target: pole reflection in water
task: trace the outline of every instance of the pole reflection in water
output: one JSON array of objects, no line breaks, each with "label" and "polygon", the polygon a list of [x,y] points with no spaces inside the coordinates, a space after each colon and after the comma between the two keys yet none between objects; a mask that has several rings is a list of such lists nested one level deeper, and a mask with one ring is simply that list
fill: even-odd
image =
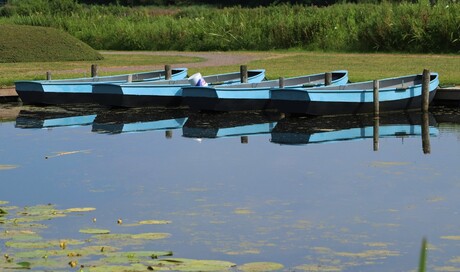
[{"label": "pole reflection in water", "polygon": [[421,112],[422,118],[422,139],[423,153],[425,154],[429,154],[431,153],[430,140],[430,117],[428,112],[423,112],[422,114]]},{"label": "pole reflection in water", "polygon": [[374,127],[373,134],[373,149],[374,151],[378,151],[379,149],[379,117],[377,116],[375,117],[374,118],[374,122],[373,129]]},{"label": "pole reflection in water", "polygon": [[325,143],[373,138],[373,151],[379,151],[379,138],[392,137],[403,137],[413,135],[422,135],[422,124],[426,124],[426,129],[427,137],[430,135],[437,135],[438,131],[435,126],[436,122],[431,115],[427,115],[425,122],[422,122],[422,116],[418,113],[410,113],[381,114],[377,119],[370,115],[338,116],[309,117],[293,118],[286,118],[279,121],[272,132],[272,142],[281,144],[296,145]]}]

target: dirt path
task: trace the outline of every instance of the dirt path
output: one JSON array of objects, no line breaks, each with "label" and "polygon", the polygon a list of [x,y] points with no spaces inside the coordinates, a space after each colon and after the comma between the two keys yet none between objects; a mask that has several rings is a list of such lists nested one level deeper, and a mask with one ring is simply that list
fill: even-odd
[{"label": "dirt path", "polygon": [[[136,52],[128,51],[101,51],[102,54],[138,54],[147,55],[170,56],[176,56],[197,57],[205,59],[203,62],[176,64],[173,66],[183,66],[192,68],[201,67],[229,66],[234,65],[243,65],[249,62],[254,60],[272,58],[280,56],[279,54],[268,52],[199,52],[193,52],[171,51],[153,51],[155,52],[147,51]],[[145,68],[142,65],[141,68]]]}]

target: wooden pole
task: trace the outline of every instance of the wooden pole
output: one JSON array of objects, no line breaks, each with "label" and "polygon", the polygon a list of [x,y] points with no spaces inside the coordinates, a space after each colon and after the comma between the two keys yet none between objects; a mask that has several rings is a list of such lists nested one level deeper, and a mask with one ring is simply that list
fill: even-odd
[{"label": "wooden pole", "polygon": [[378,151],[379,149],[379,117],[374,117],[373,135],[373,149],[374,151]]},{"label": "wooden pole", "polygon": [[373,83],[373,93],[374,111],[374,117],[378,117],[379,115],[379,82],[378,80],[374,80]]},{"label": "wooden pole", "polygon": [[92,64],[91,67],[91,77],[97,77],[98,75],[98,65],[96,64]]},{"label": "wooden pole", "polygon": [[241,79],[241,83],[247,83],[248,81],[248,73],[247,66],[245,65],[241,65],[240,68]]},{"label": "wooden pole", "polygon": [[165,78],[166,80],[170,80],[172,76],[172,74],[171,65],[165,65]]},{"label": "wooden pole", "polygon": [[241,136],[241,144],[248,144],[248,136]]},{"label": "wooden pole", "polygon": [[46,73],[46,80],[51,80],[51,73],[52,72],[48,71]]},{"label": "wooden pole", "polygon": [[326,73],[325,74],[325,86],[331,85],[332,83],[332,73],[328,72]]},{"label": "wooden pole", "polygon": [[430,75],[430,71],[426,69],[423,70],[422,81],[422,104],[421,106],[422,112],[428,112],[429,108],[429,95]]},{"label": "wooden pole", "polygon": [[429,131],[429,113],[427,112],[423,112],[422,115],[422,141],[423,153],[426,154],[430,154],[431,152],[430,142]]},{"label": "wooden pole", "polygon": [[280,77],[279,80],[279,88],[284,88],[284,84],[285,86],[284,81],[284,77]]}]

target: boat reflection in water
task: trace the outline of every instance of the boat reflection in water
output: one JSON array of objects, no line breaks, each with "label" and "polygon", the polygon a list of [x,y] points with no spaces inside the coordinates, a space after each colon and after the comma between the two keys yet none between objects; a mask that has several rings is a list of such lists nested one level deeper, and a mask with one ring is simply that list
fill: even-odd
[{"label": "boat reflection in water", "polygon": [[280,144],[293,145],[298,145],[320,143],[327,143],[344,141],[359,140],[369,138],[374,138],[374,149],[378,150],[378,138],[393,137],[405,137],[417,135],[436,136],[439,132],[435,126],[436,122],[434,118],[431,114],[423,114],[416,112],[411,113],[400,113],[380,115],[380,118],[374,118],[373,115],[357,115],[335,116],[286,118],[280,121],[271,133],[271,142]]},{"label": "boat reflection in water", "polygon": [[97,110],[89,110],[86,108],[69,108],[51,107],[37,108],[32,107],[20,110],[16,120],[15,128],[33,128],[37,129],[63,127],[77,127],[91,125],[96,117]]},{"label": "boat reflection in water", "polygon": [[166,137],[170,138],[172,135],[170,130],[183,128],[182,127],[188,119],[188,112],[184,110],[161,108],[133,108],[129,109],[114,109],[98,114],[94,121],[92,128],[92,132],[109,134],[130,133],[152,131],[161,131],[166,130]]},{"label": "boat reflection in water", "polygon": [[196,113],[190,116],[182,129],[184,137],[201,139],[206,138],[241,137],[241,143],[248,143],[248,139],[247,136],[269,134],[276,125],[278,120],[282,119],[281,114],[265,112],[227,112],[225,113]]}]

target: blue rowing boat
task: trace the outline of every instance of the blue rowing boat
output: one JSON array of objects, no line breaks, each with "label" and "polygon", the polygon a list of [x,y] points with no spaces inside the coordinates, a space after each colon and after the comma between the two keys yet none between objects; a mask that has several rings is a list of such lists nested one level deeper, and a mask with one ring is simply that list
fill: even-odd
[{"label": "blue rowing boat", "polygon": [[[280,86],[279,80],[271,80],[258,83],[246,83],[223,86],[187,86],[182,89],[182,95],[185,104],[194,110],[213,111],[238,111],[265,110],[273,108],[270,102],[270,89]],[[325,73],[315,74],[283,79],[285,88],[292,88],[296,87],[307,88],[316,87],[325,85]],[[332,76],[331,85],[342,85],[348,82],[348,71],[333,71]]]},{"label": "blue rowing boat", "polygon": [[[329,115],[348,114],[371,113],[374,109],[373,89],[374,81],[367,81],[338,86],[333,86],[310,88],[276,88],[271,90],[271,98],[274,107],[281,112],[308,115]],[[391,111],[402,111],[421,108],[422,94],[422,74],[417,74],[379,80],[379,104],[380,112]],[[429,101],[433,100],[437,88],[439,84],[439,78],[437,73],[431,73],[429,87]]]},{"label": "blue rowing boat", "polygon": [[[183,106],[182,99],[182,91],[184,87],[188,87],[191,84],[187,78],[183,80],[175,80],[159,82],[138,83],[118,84],[94,84],[93,93],[96,97],[97,102],[102,105],[114,107],[145,107],[149,106],[172,107],[176,107]],[[206,76],[202,77],[209,86],[224,85],[228,85],[241,82],[241,75],[239,71],[233,73],[229,73]],[[265,77],[265,69],[248,70],[248,82],[254,83],[261,82]]]},{"label": "blue rowing boat", "polygon": [[[120,75],[72,79],[52,80],[20,81],[15,82],[16,91],[24,104],[64,104],[87,103],[95,103],[92,93],[93,85],[97,83],[122,83],[130,81],[135,82],[151,82],[165,79],[165,70],[159,70],[155,71]],[[173,68],[171,71],[171,79],[177,80],[182,79],[187,77],[188,68]]]}]

